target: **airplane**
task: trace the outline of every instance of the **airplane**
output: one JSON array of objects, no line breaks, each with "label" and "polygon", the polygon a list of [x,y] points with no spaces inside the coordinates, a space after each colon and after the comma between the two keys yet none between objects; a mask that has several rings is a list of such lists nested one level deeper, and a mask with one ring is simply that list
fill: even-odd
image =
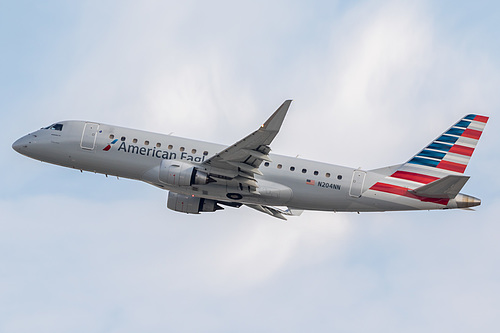
[{"label": "airplane", "polygon": [[22,137],[13,143],[12,148],[21,154],[37,160],[80,170],[142,181],[168,191],[167,206],[171,210],[191,214],[220,211],[225,206],[238,208],[244,205],[285,221],[287,216],[299,216],[303,211],[366,212],[451,209],[457,208],[464,209],[480,205],[482,200],[459,192],[471,177],[463,175],[489,117],[469,113],[406,162],[401,164],[370,170],[340,166],[271,153],[270,145],[278,133],[292,101],[287,99],[257,130],[230,146],[87,121],[61,121]]}]

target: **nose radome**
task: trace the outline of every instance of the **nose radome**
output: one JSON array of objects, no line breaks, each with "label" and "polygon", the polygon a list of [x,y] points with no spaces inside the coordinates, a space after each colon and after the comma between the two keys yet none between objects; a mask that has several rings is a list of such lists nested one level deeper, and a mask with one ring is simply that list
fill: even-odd
[{"label": "nose radome", "polygon": [[16,152],[21,153],[24,148],[27,148],[28,142],[28,138],[25,136],[15,141],[12,145],[12,147]]}]

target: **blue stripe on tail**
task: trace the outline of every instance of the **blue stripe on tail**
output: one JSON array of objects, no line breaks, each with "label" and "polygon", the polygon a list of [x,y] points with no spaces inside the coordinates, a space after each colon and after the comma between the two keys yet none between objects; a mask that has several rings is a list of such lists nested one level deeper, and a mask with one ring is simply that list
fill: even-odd
[{"label": "blue stripe on tail", "polygon": [[447,152],[451,149],[452,145],[442,144],[444,143],[433,142],[426,148],[431,149],[438,150],[440,151]]},{"label": "blue stripe on tail", "polygon": [[433,167],[436,167],[440,162],[440,161],[419,157],[415,156],[417,157],[412,158],[408,163],[416,164],[421,165]]}]

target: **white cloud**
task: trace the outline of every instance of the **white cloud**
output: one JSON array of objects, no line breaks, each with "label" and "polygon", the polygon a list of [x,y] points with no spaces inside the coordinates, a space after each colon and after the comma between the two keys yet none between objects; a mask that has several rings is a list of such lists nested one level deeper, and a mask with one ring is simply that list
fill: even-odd
[{"label": "white cloud", "polygon": [[[244,210],[221,212],[204,216],[185,216],[169,211],[153,202],[137,200],[129,201],[120,200],[100,203],[54,196],[28,198],[14,202],[3,201],[0,208],[7,223],[2,223],[2,260],[7,273],[2,276],[2,300],[16,298],[21,307],[14,314],[10,308],[5,314],[4,327],[32,328],[40,325],[62,330],[68,325],[65,321],[55,322],[60,304],[69,304],[64,311],[70,318],[98,320],[97,314],[87,309],[92,303],[99,300],[98,311],[110,312],[123,301],[124,312],[130,315],[141,314],[141,310],[129,302],[136,299],[149,309],[153,302],[162,307],[170,307],[172,295],[184,295],[188,298],[224,298],[256,288],[272,279],[286,267],[298,269],[323,262],[340,249],[347,225],[342,217],[337,218],[336,224],[332,224],[328,215],[319,213],[315,224],[293,222],[287,223]],[[29,318],[29,323],[18,326],[22,318]],[[39,306],[45,309],[37,313]],[[30,207],[29,212],[21,207]]]}]

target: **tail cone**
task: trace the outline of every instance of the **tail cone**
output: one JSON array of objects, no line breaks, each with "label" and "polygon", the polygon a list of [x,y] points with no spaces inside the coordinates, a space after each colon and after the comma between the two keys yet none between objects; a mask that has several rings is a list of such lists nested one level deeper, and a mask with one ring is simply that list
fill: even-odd
[{"label": "tail cone", "polygon": [[458,194],[455,199],[456,200],[457,208],[466,208],[471,207],[478,206],[481,204],[481,200],[477,198],[470,196],[462,194]]}]

